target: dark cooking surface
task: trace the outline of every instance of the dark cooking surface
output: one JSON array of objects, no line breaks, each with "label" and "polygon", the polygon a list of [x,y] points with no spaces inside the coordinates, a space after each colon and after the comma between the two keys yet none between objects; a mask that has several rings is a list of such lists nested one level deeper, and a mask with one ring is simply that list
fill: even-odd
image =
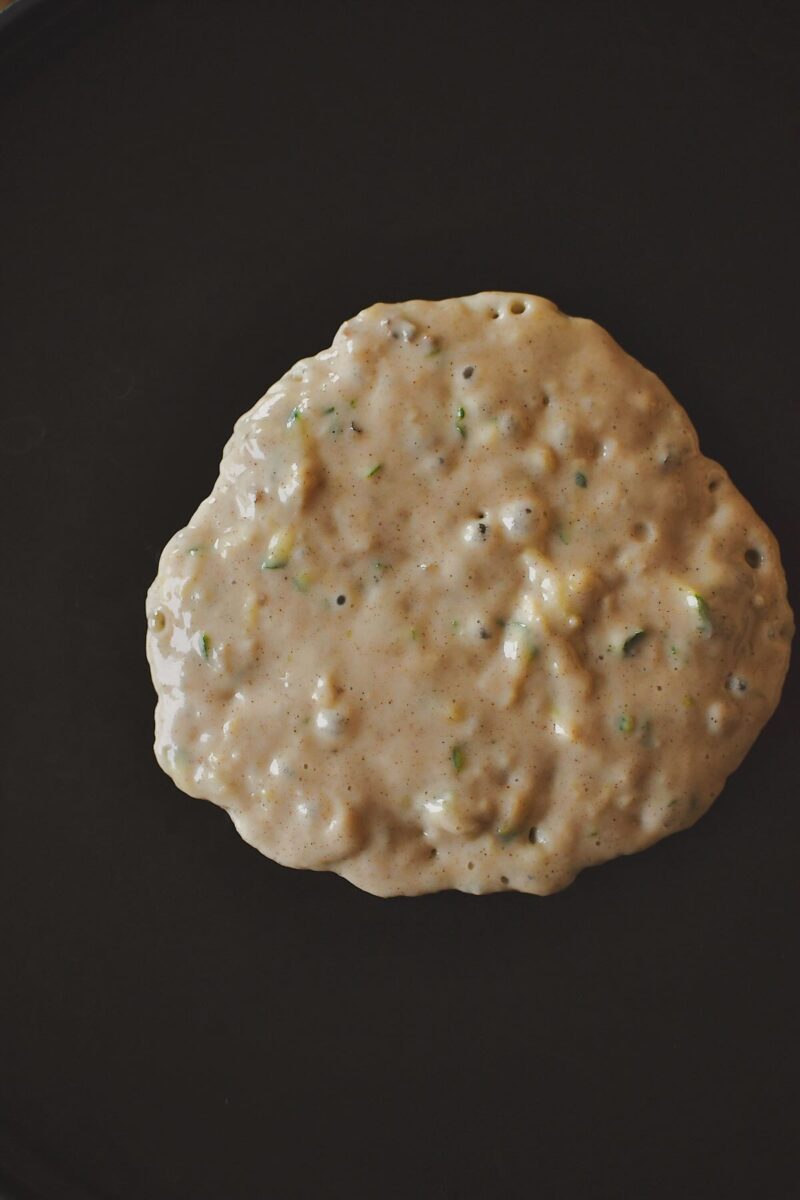
[{"label": "dark cooking surface", "polygon": [[641,5],[490,5],[468,20],[462,6],[100,2],[51,3],[0,21],[0,86],[2,625],[3,700],[0,787],[0,1163],[10,1194],[54,1200],[252,1200],[326,1196],[668,1198],[793,1195],[797,1122],[798,684],[790,677],[782,707],[706,819],[648,853],[589,872],[561,896],[373,900],[334,876],[284,871],[241,843],[223,812],[179,794],[150,754],[153,696],[144,659],[143,599],[162,545],[208,491],[233,421],[298,357],[327,345],[340,321],[376,299],[455,295],[491,287],[536,291],[597,320],[666,381],[697,423],[705,452],[721,460],[778,536],[798,600],[797,105],[789,8],[737,6],[727,17],[643,15]]}]

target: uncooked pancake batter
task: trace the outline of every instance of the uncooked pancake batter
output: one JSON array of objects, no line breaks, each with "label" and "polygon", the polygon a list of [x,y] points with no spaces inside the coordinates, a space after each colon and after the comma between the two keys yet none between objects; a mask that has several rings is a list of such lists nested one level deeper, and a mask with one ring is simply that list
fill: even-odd
[{"label": "uncooked pancake batter", "polygon": [[720,467],[700,454],[695,431],[664,385],[591,321],[568,317],[538,296],[487,293],[462,299],[375,305],[342,326],[331,348],[294,366],[235,427],[213,492],[166,548],[148,598],[148,655],[157,692],[156,754],[181,789],[227,808],[243,838],[286,866],[333,870],[377,895],[513,889],[542,894],[562,888],[585,866],[638,850],[694,822],[707,809],[776,706],[786,670],[793,627],[776,541]]}]

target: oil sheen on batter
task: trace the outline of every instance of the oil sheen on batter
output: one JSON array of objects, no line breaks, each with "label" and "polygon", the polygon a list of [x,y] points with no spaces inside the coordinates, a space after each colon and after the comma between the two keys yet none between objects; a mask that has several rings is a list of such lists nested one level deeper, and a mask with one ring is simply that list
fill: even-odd
[{"label": "oil sheen on batter", "polygon": [[452,888],[479,893],[512,888],[541,895],[565,887],[584,866],[638,850],[693,823],[708,808],[775,708],[787,667],[793,626],[776,541],[720,467],[700,454],[695,429],[663,384],[590,321],[568,317],[539,296],[487,293],[460,299],[375,305],[343,324],[330,349],[298,363],[235,425],[213,492],[165,549],[148,598],[148,655],[158,696],[155,746],[159,762],[183,790],[227,809],[243,839],[288,866],[332,870],[378,896]]}]

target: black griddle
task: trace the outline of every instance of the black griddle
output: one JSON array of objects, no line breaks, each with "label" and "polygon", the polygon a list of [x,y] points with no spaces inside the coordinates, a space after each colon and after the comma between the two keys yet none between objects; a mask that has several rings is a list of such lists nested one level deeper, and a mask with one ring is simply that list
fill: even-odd
[{"label": "black griddle", "polygon": [[153,695],[144,655],[144,596],[162,546],[209,491],[232,424],[294,360],[326,346],[341,321],[375,300],[452,296],[489,288],[534,291],[597,321],[663,379],[691,414],[706,453],[720,460],[780,539],[795,600],[798,594],[797,202],[798,152],[797,22],[790,5],[664,6],[531,3],[490,6],[23,0],[0,19],[0,485],[2,500],[0,834],[0,1160],[7,1196],[54,1200],[282,1200],[299,1197],[675,1200],[790,1197],[798,1193],[798,681],[791,672],[781,708],[706,819],[648,852],[588,872],[558,897],[440,895],[378,901],[333,875],[285,871],[243,844],[223,812],[182,795],[157,767],[151,752]]}]

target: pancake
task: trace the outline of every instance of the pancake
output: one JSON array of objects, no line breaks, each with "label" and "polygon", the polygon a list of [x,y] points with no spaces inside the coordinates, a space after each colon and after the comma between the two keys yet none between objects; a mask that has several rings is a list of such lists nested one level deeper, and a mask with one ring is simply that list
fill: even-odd
[{"label": "pancake", "polygon": [[234,427],[213,491],[166,547],[147,599],[147,652],[158,697],[155,748],[159,763],[182,790],[227,809],[243,839],[286,866],[333,870],[374,895],[418,894],[448,888],[477,893],[508,889],[545,895],[564,887],[586,866],[638,850],[691,825],[707,810],[776,707],[787,668],[793,624],[776,540],[720,466],[702,455],[690,420],[663,384],[591,321],[568,317],[542,297],[492,292],[458,299],[374,305],[343,325],[330,348],[295,365]]}]

